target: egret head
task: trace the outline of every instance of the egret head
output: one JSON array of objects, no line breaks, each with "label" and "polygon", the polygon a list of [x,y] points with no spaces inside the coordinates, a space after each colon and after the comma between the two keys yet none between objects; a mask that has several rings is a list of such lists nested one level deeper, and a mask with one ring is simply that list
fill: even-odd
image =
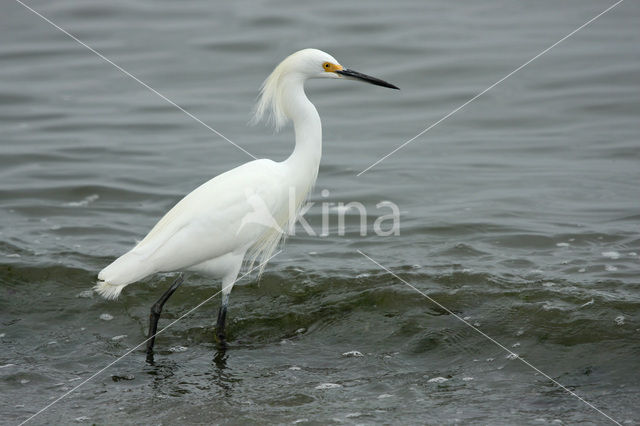
[{"label": "egret head", "polygon": [[264,82],[261,89],[261,95],[257,105],[253,122],[255,123],[261,120],[266,113],[270,112],[270,120],[277,129],[286,123],[287,118],[282,104],[284,100],[283,93],[288,82],[301,86],[307,79],[316,78],[327,78],[357,80],[384,87],[395,89],[399,88],[385,81],[348,69],[340,64],[337,60],[327,53],[317,49],[304,49],[290,55],[281,62]]}]

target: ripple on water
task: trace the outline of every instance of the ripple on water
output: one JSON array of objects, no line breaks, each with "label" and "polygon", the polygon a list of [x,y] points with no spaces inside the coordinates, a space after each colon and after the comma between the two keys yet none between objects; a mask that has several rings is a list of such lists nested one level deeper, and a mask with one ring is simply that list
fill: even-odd
[{"label": "ripple on water", "polygon": [[[534,65],[542,71],[518,73],[468,108],[355,180],[354,175],[390,150],[469,98],[541,46],[592,16],[596,2],[560,6],[550,2],[521,2],[512,7],[496,2],[368,2],[366,7],[343,1],[239,4],[193,0],[186,6],[179,2],[42,2],[42,12],[260,158],[286,159],[292,145],[291,128],[277,135],[263,127],[245,127],[259,86],[275,63],[297,46],[313,46],[320,34],[326,49],[346,64],[397,83],[404,90],[394,93],[346,82],[312,81],[306,88],[322,116],[325,134],[320,179],[307,218],[318,235],[321,231],[323,201],[329,204],[329,237],[310,237],[300,229],[259,280],[247,276],[231,293],[228,352],[217,355],[213,329],[219,299],[212,300],[156,338],[156,365],[146,365],[142,348],[119,361],[116,376],[136,379],[115,381],[99,376],[57,405],[41,423],[208,423],[290,423],[296,421],[416,424],[428,417],[432,423],[517,423],[529,418],[569,424],[594,422],[593,411],[576,409],[563,393],[554,391],[452,315],[358,254],[358,248],[445,307],[542,368],[624,422],[637,423],[637,338],[640,307],[638,216],[638,56],[637,9],[624,4],[589,28],[589,39],[575,38],[566,53]],[[0,29],[0,152],[0,384],[4,417],[18,423],[123,354],[129,346],[144,341],[150,306],[169,284],[170,276],[153,276],[129,287],[115,303],[92,295],[97,272],[141,238],[180,197],[213,176],[250,158],[26,11],[16,3],[3,8]],[[219,289],[219,284],[193,273],[165,307],[160,325],[170,323]],[[382,237],[371,232],[381,200],[392,200],[401,210],[401,235]],[[338,235],[338,201],[366,204],[369,234],[361,238],[358,217],[347,214],[345,235]],[[534,395],[513,405],[514,395]]]}]

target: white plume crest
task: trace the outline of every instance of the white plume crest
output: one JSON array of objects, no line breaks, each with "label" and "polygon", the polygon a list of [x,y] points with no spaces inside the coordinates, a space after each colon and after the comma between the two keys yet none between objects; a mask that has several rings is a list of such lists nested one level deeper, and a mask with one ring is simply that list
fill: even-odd
[{"label": "white plume crest", "polygon": [[283,101],[281,80],[286,71],[286,59],[284,59],[265,80],[261,86],[259,99],[256,105],[253,119],[250,124],[255,125],[264,119],[278,131],[287,124],[289,120],[284,111]]},{"label": "white plume crest", "polygon": [[266,79],[261,86],[259,98],[255,108],[254,116],[250,123],[256,124],[264,119],[278,131],[289,121],[285,106],[287,98],[284,93],[289,81],[303,81],[309,78],[336,76],[332,73],[325,73],[322,68],[322,62],[338,63],[331,55],[317,49],[304,49],[290,55],[281,62]]}]

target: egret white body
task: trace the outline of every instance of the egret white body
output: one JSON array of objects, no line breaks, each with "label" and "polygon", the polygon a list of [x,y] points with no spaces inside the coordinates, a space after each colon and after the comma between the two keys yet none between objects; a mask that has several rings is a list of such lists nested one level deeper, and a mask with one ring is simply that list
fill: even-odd
[{"label": "egret white body", "polygon": [[[268,114],[276,128],[280,128],[290,119],[295,127],[295,149],[287,159],[281,162],[264,159],[249,162],[215,177],[190,193],[174,206],[133,249],[117,259],[99,273],[96,291],[106,299],[116,299],[126,286],[157,272],[180,271],[196,271],[222,280],[223,304],[226,314],[226,301],[245,259],[250,262],[267,260],[278,245],[316,181],[322,150],[322,136],[321,121],[316,109],[304,92],[304,82],[310,78],[343,78],[363,80],[381,86],[396,88],[388,83],[344,68],[330,55],[317,49],[304,49],[293,54],[280,63],[263,84],[255,116],[256,122]],[[166,300],[175,289],[160,302],[157,317]]]}]

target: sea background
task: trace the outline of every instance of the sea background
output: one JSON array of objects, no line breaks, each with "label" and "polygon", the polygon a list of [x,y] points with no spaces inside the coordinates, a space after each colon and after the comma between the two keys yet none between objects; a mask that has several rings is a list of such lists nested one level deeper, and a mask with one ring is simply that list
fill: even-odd
[{"label": "sea background", "polygon": [[[315,424],[607,424],[608,419],[460,321],[453,312],[622,424],[640,424],[640,71],[640,3],[627,0],[361,176],[359,172],[613,4],[601,0],[525,1],[272,1],[33,1],[29,5],[259,158],[285,159],[294,145],[290,126],[277,134],[265,126],[247,126],[261,82],[281,59],[300,48],[317,47],[330,53],[347,67],[388,80],[402,88],[399,92],[354,82],[321,80],[308,82],[307,92],[323,119],[324,155],[307,220],[320,234],[323,203],[329,203],[329,236],[310,236],[300,226],[258,282],[252,273],[233,289],[229,314],[229,350],[217,353],[213,332],[219,296],[157,337],[155,365],[146,364],[142,348],[134,351],[32,420],[32,424],[310,423]],[[155,275],[127,288],[118,301],[105,301],[90,291],[100,270],[138,241],[179,198],[209,178],[252,159],[13,0],[0,5],[0,396],[0,424],[19,424],[144,340],[150,307],[175,276]],[[192,273],[165,307],[161,328],[219,290],[220,283]],[[400,235],[378,236],[372,228],[377,217],[390,211],[375,206],[385,200],[400,207]],[[360,235],[359,217],[349,213],[345,235],[339,235],[337,203],[360,202],[367,208],[367,235]],[[362,251],[451,311],[447,312],[357,252]]]}]

